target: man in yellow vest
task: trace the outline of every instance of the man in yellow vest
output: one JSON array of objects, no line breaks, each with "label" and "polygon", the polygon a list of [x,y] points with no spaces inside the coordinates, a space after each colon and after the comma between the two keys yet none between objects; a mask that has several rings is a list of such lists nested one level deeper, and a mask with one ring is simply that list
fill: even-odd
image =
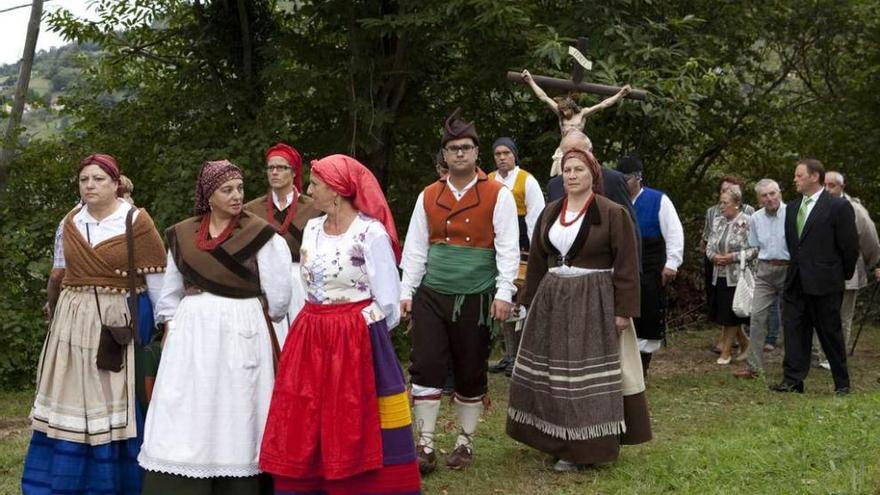
[{"label": "man in yellow vest", "polygon": [[[533,176],[519,166],[518,148],[512,138],[506,137],[500,137],[493,143],[493,154],[497,170],[489,174],[489,178],[502,183],[512,192],[516,204],[519,228],[519,245],[525,261],[528,252],[533,229],[545,205],[544,197],[539,184]],[[519,333],[515,330],[516,324],[508,321],[502,325],[504,339],[505,355],[498,363],[490,367],[490,372],[496,373],[505,372],[506,376],[511,376],[519,342]]]}]

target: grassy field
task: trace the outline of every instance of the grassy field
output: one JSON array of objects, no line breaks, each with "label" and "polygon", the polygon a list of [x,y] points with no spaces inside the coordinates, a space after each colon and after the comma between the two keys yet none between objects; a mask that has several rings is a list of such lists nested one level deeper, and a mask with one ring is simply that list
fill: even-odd
[{"label": "grassy field", "polygon": [[[803,395],[770,393],[766,387],[780,378],[781,351],[771,352],[768,379],[741,382],[730,374],[736,367],[714,365],[715,356],[707,350],[716,331],[690,331],[674,333],[652,364],[648,393],[655,439],[641,446],[623,447],[618,463],[571,474],[553,473],[549,457],[514,442],[504,434],[507,380],[494,374],[491,379],[492,405],[478,431],[475,464],[465,472],[452,472],[441,466],[424,481],[424,493],[435,494],[808,494],[880,494],[880,367],[880,330],[873,328],[866,330],[850,363],[854,392],[846,398],[833,397],[829,371],[812,370],[806,382],[807,392]],[[0,393],[0,494],[18,493],[18,479],[29,433],[25,419],[31,393]],[[452,411],[445,402],[436,442],[441,451],[451,450],[455,436]]]}]

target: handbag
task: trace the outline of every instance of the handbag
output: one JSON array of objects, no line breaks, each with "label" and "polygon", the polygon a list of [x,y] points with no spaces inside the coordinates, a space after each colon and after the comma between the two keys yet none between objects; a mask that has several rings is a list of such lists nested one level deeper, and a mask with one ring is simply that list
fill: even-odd
[{"label": "handbag", "polygon": [[96,365],[98,369],[114,372],[119,372],[123,368],[125,353],[125,347],[133,341],[138,341],[137,326],[138,315],[136,287],[136,271],[134,267],[134,249],[132,223],[134,208],[130,208],[127,214],[125,226],[128,257],[129,307],[130,319],[126,317],[126,324],[121,326],[106,325],[103,321],[97,290],[93,288],[96,304],[101,325],[100,335],[96,359]]},{"label": "handbag", "polygon": [[751,315],[755,283],[752,270],[747,267],[744,253],[740,257],[739,277],[734,294],[732,305],[732,310],[737,316],[745,318]]}]

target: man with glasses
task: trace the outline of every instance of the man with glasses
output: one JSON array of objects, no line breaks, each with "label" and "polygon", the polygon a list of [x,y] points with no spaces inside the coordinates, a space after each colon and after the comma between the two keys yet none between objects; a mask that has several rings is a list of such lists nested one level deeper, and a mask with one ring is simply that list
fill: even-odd
[{"label": "man with glasses", "polygon": [[270,190],[265,194],[245,204],[244,209],[268,222],[286,241],[291,253],[291,269],[293,280],[293,292],[287,317],[280,322],[273,323],[280,347],[282,347],[291,324],[305,303],[305,291],[302,285],[300,271],[300,245],[303,235],[302,230],[309,219],[320,216],[321,212],[313,206],[313,200],[302,192],[302,158],[297,150],[285,143],[279,143],[266,150],[266,172]]},{"label": "man with glasses", "polygon": [[660,347],[665,336],[667,311],[666,286],[674,280],[683,259],[684,243],[683,227],[673,204],[667,195],[660,191],[643,186],[642,179],[643,165],[637,154],[619,158],[617,170],[624,175],[635,213],[642,244],[641,305],[640,317],[634,320],[644,375],[646,377],[652,356]]},{"label": "man with glasses", "polygon": [[[519,248],[521,252],[521,262],[527,261],[528,252],[532,234],[539,216],[545,205],[543,194],[537,180],[529,173],[520,167],[518,149],[512,138],[506,137],[497,138],[493,145],[493,155],[497,170],[489,174],[490,180],[495,180],[502,183],[512,192],[516,205],[519,230]],[[504,372],[507,376],[511,376],[519,342],[519,332],[515,331],[516,322],[505,322],[502,327],[504,341],[505,355],[498,363],[490,367],[490,372],[497,373]]]},{"label": "man with glasses", "polygon": [[450,360],[454,373],[454,403],[459,431],[454,450],[445,462],[450,469],[462,469],[473,462],[473,439],[488,388],[487,371],[492,320],[502,322],[509,318],[519,257],[518,228],[515,202],[511,192],[497,181],[491,180],[477,165],[479,139],[474,125],[459,118],[457,109],[445,122],[441,144],[449,174],[430,185],[418,196],[410,222],[402,257],[401,314],[406,318],[412,315],[413,322],[410,372],[412,387],[414,423],[418,431],[418,452],[420,471],[425,475],[436,468],[434,431]]}]

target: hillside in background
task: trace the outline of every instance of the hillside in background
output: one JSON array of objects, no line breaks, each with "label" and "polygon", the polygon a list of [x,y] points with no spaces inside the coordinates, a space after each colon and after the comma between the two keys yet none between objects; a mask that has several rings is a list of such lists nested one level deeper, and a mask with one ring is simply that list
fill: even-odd
[{"label": "hillside in background", "polygon": [[[64,95],[76,85],[85,60],[96,55],[100,51],[97,44],[70,44],[61,47],[40,51],[36,54],[23,121],[26,130],[25,139],[32,137],[47,137],[62,131],[69,123],[67,117],[60,116],[58,110],[62,108]],[[19,72],[19,63],[0,65],[0,124],[5,125],[6,116],[11,108]]]}]

